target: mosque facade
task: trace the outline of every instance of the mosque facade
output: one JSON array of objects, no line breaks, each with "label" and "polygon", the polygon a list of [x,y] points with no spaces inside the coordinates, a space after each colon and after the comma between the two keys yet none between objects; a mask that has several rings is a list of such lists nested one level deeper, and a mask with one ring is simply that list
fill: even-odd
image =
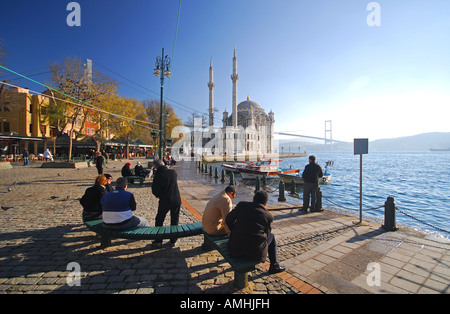
[{"label": "mosque facade", "polygon": [[275,119],[272,110],[268,113],[257,103],[248,97],[245,101],[238,103],[237,85],[239,77],[237,70],[237,66],[236,47],[235,46],[233,60],[233,72],[231,76],[232,84],[232,111],[230,115],[225,109],[222,115],[222,124],[219,128],[214,122],[215,117],[214,112],[214,90],[215,86],[213,78],[213,71],[212,58],[210,63],[208,89],[209,87],[209,127],[211,131],[210,138],[214,137],[218,140],[223,141],[223,150],[226,155],[233,155],[264,156],[265,153],[274,153],[274,127]]}]

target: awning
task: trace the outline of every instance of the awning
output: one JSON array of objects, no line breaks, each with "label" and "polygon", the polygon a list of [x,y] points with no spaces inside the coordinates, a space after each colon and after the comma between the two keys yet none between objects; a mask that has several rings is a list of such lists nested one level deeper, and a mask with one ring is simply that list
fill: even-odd
[{"label": "awning", "polygon": [[43,141],[47,139],[48,138],[38,137],[32,137],[16,135],[6,135],[0,134],[0,141],[3,141],[10,142],[23,140],[24,141]]}]

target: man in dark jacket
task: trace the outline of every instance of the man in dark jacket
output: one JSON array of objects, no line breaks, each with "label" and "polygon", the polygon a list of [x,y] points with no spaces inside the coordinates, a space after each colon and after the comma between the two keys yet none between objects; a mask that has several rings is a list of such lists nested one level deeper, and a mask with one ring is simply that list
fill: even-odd
[{"label": "man in dark jacket", "polygon": [[[155,226],[162,226],[167,213],[170,211],[171,225],[178,225],[180,212],[181,200],[177,182],[177,173],[173,170],[169,169],[164,165],[163,161],[159,159],[154,162],[155,174],[152,186],[152,192],[159,200],[158,210],[155,221]],[[162,243],[162,240],[156,240],[152,243],[154,247],[161,247]],[[177,238],[172,238],[170,240],[172,248],[176,244]]]},{"label": "man in dark jacket", "polygon": [[273,216],[265,207],[268,200],[268,193],[262,190],[258,190],[255,194],[252,202],[239,202],[235,208],[227,216],[225,221],[231,231],[228,247],[231,256],[237,258],[247,258],[261,262],[265,262],[267,255],[269,256],[270,264],[269,273],[276,273],[284,271],[285,267],[279,265],[277,258],[277,248],[275,238],[271,231],[271,224],[273,221]]},{"label": "man in dark jacket", "polygon": [[97,155],[95,161],[96,166],[99,175],[103,173],[103,167],[105,160],[104,162],[104,158],[99,151],[98,153],[97,151]]},{"label": "man in dark jacket", "polygon": [[311,212],[317,212],[323,210],[317,207],[317,201],[316,194],[319,187],[319,178],[323,177],[323,172],[321,167],[316,162],[316,157],[312,155],[309,158],[309,164],[305,166],[304,173],[303,171],[302,177],[304,181],[303,202],[303,208],[301,209],[303,212],[307,212],[309,203],[311,197]]}]

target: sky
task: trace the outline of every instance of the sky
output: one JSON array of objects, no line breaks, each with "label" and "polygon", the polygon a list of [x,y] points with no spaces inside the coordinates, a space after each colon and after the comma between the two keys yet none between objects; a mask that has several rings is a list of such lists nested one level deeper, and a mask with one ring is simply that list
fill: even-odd
[{"label": "sky", "polygon": [[[81,26],[69,26],[66,19],[73,10],[67,10],[68,0],[2,0],[0,15],[0,37],[7,52],[6,66],[14,71],[25,74],[42,83],[48,82],[48,62],[61,62],[67,57],[74,56],[83,60],[92,58],[94,69],[112,77],[121,83],[120,95],[140,99],[159,99],[160,80],[153,75],[156,57],[161,55],[163,47],[171,59],[172,78],[165,80],[164,93],[166,100],[184,121],[196,114],[207,113],[209,92],[208,87],[210,58],[214,66],[216,121],[219,126],[224,109],[231,113],[232,95],[232,59],[235,45],[238,63],[238,103],[249,97],[267,111],[275,112],[275,131],[325,137],[325,120],[332,120],[332,139],[352,142],[354,138],[382,139],[413,135],[428,132],[450,132],[448,117],[450,99],[450,0],[393,0],[375,1],[379,9],[368,8],[370,0],[213,0],[113,0],[79,1]],[[32,82],[3,73],[0,79],[39,91],[43,88]]]}]

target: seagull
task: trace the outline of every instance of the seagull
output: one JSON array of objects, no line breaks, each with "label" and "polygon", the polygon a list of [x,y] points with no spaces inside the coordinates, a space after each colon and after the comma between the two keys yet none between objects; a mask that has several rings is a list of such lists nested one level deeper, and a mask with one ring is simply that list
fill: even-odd
[{"label": "seagull", "polygon": [[14,208],[12,207],[1,206],[1,209],[5,211],[9,209]]},{"label": "seagull", "polygon": [[11,192],[12,190],[9,186],[8,188],[8,192]]}]

